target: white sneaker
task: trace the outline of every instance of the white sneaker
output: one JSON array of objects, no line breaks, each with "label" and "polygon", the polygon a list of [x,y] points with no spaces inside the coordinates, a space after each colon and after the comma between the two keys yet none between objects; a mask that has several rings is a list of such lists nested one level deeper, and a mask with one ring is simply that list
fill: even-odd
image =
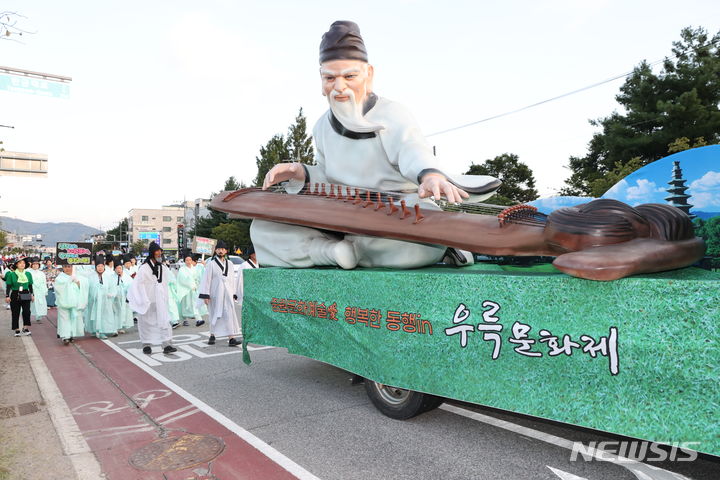
[{"label": "white sneaker", "polygon": [[344,269],[353,269],[358,265],[358,260],[352,242],[346,240],[342,240],[333,247],[333,255],[337,265]]},{"label": "white sneaker", "polygon": [[32,333],[28,330],[24,330],[23,329],[22,334],[26,336],[30,336],[31,334]]}]

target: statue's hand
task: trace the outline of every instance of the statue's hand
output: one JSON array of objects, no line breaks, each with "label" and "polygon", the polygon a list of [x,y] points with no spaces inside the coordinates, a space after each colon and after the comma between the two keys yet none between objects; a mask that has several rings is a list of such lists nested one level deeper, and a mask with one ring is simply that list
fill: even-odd
[{"label": "statue's hand", "polygon": [[449,203],[462,203],[462,198],[469,198],[469,194],[463,190],[450,183],[445,176],[439,173],[430,172],[423,176],[422,181],[418,188],[418,196],[421,198],[432,196],[438,201],[443,194]]},{"label": "statue's hand", "polygon": [[305,170],[300,163],[281,163],[276,165],[271,169],[268,172],[265,177],[262,188],[264,190],[275,184],[292,179],[303,181],[305,180]]}]

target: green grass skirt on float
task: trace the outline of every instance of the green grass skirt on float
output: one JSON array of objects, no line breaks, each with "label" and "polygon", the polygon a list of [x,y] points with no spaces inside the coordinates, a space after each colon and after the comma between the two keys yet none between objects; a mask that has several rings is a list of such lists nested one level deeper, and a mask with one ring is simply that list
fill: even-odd
[{"label": "green grass skirt on float", "polygon": [[[588,281],[564,275],[547,265],[527,268],[480,264],[463,268],[430,267],[414,270],[359,269],[347,271],[331,268],[295,269],[264,268],[244,271],[243,331],[245,342],[287,348],[291,353],[315,359],[384,384],[662,443],[700,442],[688,448],[720,456],[720,274],[694,268],[631,277],[609,282]],[[250,363],[247,349],[243,357]]]}]

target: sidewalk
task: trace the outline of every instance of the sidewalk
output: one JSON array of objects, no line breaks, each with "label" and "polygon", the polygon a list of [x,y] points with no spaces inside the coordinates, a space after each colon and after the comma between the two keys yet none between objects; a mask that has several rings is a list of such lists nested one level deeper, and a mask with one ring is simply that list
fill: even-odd
[{"label": "sidewalk", "polygon": [[7,419],[0,420],[3,436],[0,452],[0,466],[8,470],[0,479],[41,480],[141,480],[316,479],[313,475],[201,401],[130,356],[126,356],[110,342],[90,337],[81,338],[66,347],[56,337],[55,323],[56,311],[50,310],[49,319],[32,326],[32,337],[14,338],[9,327],[9,311],[0,312],[0,320],[3,330],[0,341],[2,375],[0,382],[2,412]]},{"label": "sidewalk", "polygon": [[0,306],[0,446],[0,479],[36,480],[55,479],[61,480],[76,478],[70,459],[63,452],[62,443],[57,434],[48,411],[48,407],[41,395],[23,342],[30,339],[13,337],[10,328],[10,312]]}]

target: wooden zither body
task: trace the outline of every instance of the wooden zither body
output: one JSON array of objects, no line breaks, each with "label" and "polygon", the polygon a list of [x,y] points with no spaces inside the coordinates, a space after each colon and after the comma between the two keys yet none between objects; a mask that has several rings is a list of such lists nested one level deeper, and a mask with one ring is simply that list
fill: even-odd
[{"label": "wooden zither body", "polygon": [[304,194],[294,195],[252,188],[218,194],[211,202],[211,208],[243,218],[259,219],[351,234],[381,237],[420,243],[437,244],[492,256],[557,256],[554,265],[561,270],[577,277],[599,280],[612,280],[633,274],[667,270],[692,264],[704,255],[704,242],[693,235],[689,218],[676,208],[664,205],[639,206],[635,209],[615,200],[598,200],[572,208],[559,209],[547,217],[526,206],[511,207],[497,216],[473,214],[461,211],[432,210],[406,206],[400,195],[366,191],[343,186],[319,189],[316,185],[315,192],[306,189]]}]

